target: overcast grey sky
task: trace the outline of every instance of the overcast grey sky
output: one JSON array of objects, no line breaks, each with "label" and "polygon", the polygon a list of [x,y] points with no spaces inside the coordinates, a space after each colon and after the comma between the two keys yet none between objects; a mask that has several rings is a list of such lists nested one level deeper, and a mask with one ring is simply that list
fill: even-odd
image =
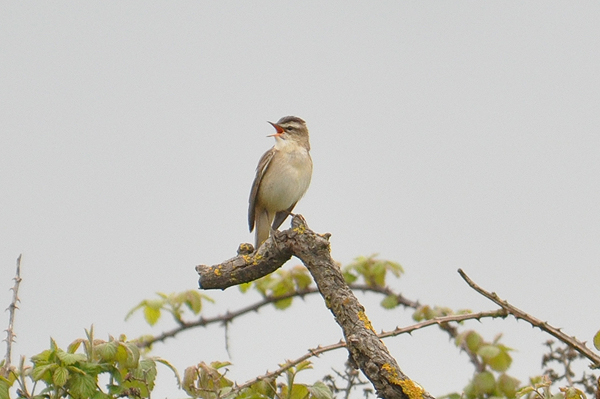
[{"label": "overcast grey sky", "polygon": [[[587,342],[600,326],[585,310],[598,304],[600,241],[600,71],[600,5],[597,1],[375,2],[181,1],[3,2],[0,18],[0,307],[8,306],[16,257],[23,252],[22,306],[17,316],[18,354],[33,355],[47,348],[50,335],[64,347],[94,323],[99,338],[124,333],[131,338],[171,327],[165,322],[150,330],[138,316],[124,323],[126,311],[156,291],[171,292],[197,288],[196,263],[214,264],[233,256],[239,243],[253,241],[247,229],[247,200],[258,158],[273,144],[271,122],[289,114],[304,118],[310,128],[314,171],[311,188],[296,208],[316,232],[331,232],[332,255],[343,263],[372,252],[401,263],[408,273],[392,287],[423,303],[482,310],[494,307],[467,288],[455,271],[460,267],[483,286]],[[319,297],[296,303],[288,313],[266,309],[238,320],[230,327],[231,377],[243,382],[312,347],[337,342],[342,334]],[[459,355],[442,333],[434,329],[385,342],[405,372],[436,396],[464,387],[472,371],[465,354]],[[488,339],[505,330],[504,343],[516,349],[513,373],[523,380],[538,372],[545,336],[521,322],[499,321],[468,325],[485,331]],[[156,348],[155,353],[172,361],[181,370],[200,361],[227,360],[222,330],[216,327],[187,333]],[[378,297],[361,297],[377,331],[411,323],[409,312],[384,312],[377,307]],[[249,304],[256,296],[240,297],[235,289],[210,294],[219,302],[206,308],[207,316]],[[347,354],[342,351],[315,360],[318,366],[309,383],[334,365],[339,369]],[[166,369],[162,369],[158,396],[181,397]]]}]

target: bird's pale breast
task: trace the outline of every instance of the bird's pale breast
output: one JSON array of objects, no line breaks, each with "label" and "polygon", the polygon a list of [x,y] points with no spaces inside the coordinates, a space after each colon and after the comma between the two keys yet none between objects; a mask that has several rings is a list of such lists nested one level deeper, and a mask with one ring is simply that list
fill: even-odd
[{"label": "bird's pale breast", "polygon": [[278,155],[274,157],[262,181],[258,201],[262,206],[271,211],[277,211],[286,210],[300,199],[306,192],[310,183],[312,172],[312,164],[309,153],[304,149],[301,151],[287,151],[284,148]]}]

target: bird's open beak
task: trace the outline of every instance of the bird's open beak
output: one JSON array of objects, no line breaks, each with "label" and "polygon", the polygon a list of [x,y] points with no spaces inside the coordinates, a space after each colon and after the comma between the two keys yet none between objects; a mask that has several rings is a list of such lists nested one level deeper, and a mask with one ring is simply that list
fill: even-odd
[{"label": "bird's open beak", "polygon": [[277,137],[281,136],[284,132],[284,129],[278,125],[269,121],[267,122],[270,124],[276,129],[277,133],[270,135],[266,136],[269,137]]}]

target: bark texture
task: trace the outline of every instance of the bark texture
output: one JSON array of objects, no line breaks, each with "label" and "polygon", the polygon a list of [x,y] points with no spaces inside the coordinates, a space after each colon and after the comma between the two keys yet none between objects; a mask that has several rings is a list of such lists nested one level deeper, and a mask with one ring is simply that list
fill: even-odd
[{"label": "bark texture", "polygon": [[252,253],[253,247],[249,244],[242,244],[238,250],[238,256],[215,266],[198,265],[196,269],[200,276],[199,284],[202,289],[224,289],[233,285],[252,281],[274,271],[281,266],[293,255],[302,261],[313,277],[326,305],[334,315],[343,332],[351,359],[372,383],[379,397],[390,399],[416,399],[433,397],[404,374],[381,340],[377,336],[362,306],[346,283],[339,267],[330,256],[329,234],[319,235],[310,230],[301,215],[293,216],[291,229],[276,233],[261,246],[258,252]]}]

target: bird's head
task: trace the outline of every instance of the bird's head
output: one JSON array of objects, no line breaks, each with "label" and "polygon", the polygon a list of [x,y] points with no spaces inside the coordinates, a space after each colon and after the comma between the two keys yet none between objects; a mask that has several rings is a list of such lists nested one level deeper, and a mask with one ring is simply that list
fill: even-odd
[{"label": "bird's head", "polygon": [[309,133],[305,121],[300,118],[293,116],[284,116],[277,123],[269,122],[276,130],[276,134],[269,135],[269,137],[274,137],[278,140],[292,141],[302,145],[309,149],[310,149],[309,140]]}]

